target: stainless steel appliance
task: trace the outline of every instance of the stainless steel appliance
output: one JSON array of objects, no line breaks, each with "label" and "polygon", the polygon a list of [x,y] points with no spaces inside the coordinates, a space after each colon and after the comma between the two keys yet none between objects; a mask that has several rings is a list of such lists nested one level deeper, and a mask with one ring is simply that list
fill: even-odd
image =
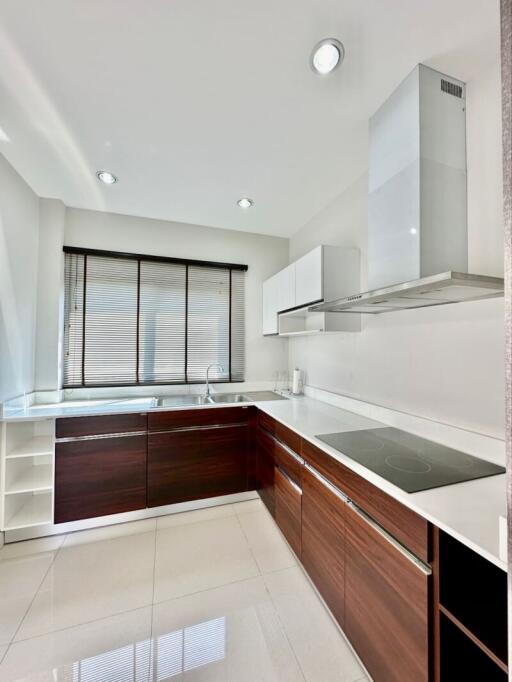
[{"label": "stainless steel appliance", "polygon": [[503,295],[504,279],[468,273],[467,203],[466,184],[466,106],[465,83],[420,64],[402,82],[370,120],[369,194],[368,201],[368,291],[311,306],[308,310],[330,312],[379,313],[494,297]]}]

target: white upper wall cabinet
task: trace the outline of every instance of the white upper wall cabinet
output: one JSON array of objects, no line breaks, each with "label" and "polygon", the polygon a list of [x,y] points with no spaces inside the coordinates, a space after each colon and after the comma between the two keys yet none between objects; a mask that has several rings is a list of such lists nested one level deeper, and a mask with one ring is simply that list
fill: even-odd
[{"label": "white upper wall cabinet", "polygon": [[278,316],[277,318],[278,308],[279,285],[278,277],[279,273],[276,274],[263,282],[262,306],[263,314],[263,322],[262,327],[263,331],[263,335],[274,335],[278,333]]},{"label": "white upper wall cabinet", "polygon": [[278,311],[285,310],[296,306],[296,263],[292,263],[277,274],[276,276],[278,280]]},{"label": "white upper wall cabinet", "polygon": [[298,259],[295,263],[295,270],[296,274],[295,283],[295,306],[299,306],[313,303],[323,299],[323,277],[324,273],[323,262],[323,256],[324,246],[318,246],[310,252]]},{"label": "white upper wall cabinet", "polygon": [[[263,335],[277,335],[279,331],[279,313],[295,308],[304,307],[323,300],[328,300],[360,292],[359,266],[360,256],[358,250],[341,247],[320,245],[268,279],[263,284]],[[354,326],[354,321],[357,316],[352,315],[352,320],[350,324],[345,325],[346,316],[341,316],[335,326],[337,331],[347,330],[356,331],[359,323]],[[321,325],[320,331],[328,330]]]}]

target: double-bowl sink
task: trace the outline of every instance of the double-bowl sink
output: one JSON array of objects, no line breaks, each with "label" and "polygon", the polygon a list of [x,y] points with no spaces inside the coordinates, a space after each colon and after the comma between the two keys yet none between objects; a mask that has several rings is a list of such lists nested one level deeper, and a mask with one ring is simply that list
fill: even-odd
[{"label": "double-bowl sink", "polygon": [[245,403],[254,401],[243,394],[233,393],[225,394],[197,395],[180,395],[160,397],[153,398],[152,407],[166,407],[193,406],[221,404]]}]

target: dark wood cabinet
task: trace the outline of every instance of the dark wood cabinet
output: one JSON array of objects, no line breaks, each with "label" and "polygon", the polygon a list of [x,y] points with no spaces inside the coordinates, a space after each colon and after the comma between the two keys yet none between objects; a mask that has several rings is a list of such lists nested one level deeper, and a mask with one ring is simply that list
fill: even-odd
[{"label": "dark wood cabinet", "polygon": [[428,564],[430,560],[431,549],[430,544],[430,529],[428,521],[373,485],[322,450],[306,440],[302,440],[302,455],[305,461],[309,463],[375,520],[414,554]]},{"label": "dark wood cabinet", "polygon": [[164,430],[150,430],[148,437],[148,506],[152,507],[246,491],[248,487],[248,461],[251,428],[247,409],[228,408],[197,411],[185,411],[180,415],[175,412],[169,420],[163,412],[158,420],[150,420],[150,427],[163,427]]},{"label": "dark wood cabinet", "polygon": [[136,432],[145,433],[147,429],[147,413],[131,413],[129,414],[119,414],[78,417],[60,418],[56,420],[56,438],[58,439],[126,433],[134,433]]},{"label": "dark wood cabinet", "polygon": [[342,627],[344,623],[345,575],[345,501],[331,488],[305,467],[302,478],[302,563],[333,614]]},{"label": "dark wood cabinet", "polygon": [[302,492],[300,488],[287,474],[278,467],[275,468],[275,518],[276,522],[279,527],[297,556],[301,557],[301,520]]},{"label": "dark wood cabinet", "polygon": [[55,523],[73,521],[146,508],[146,471],[147,437],[144,433],[140,435],[103,437],[88,439],[69,440],[65,442],[57,442],[55,452]]},{"label": "dark wood cabinet", "polygon": [[428,618],[429,608],[429,575],[375,525],[347,504],[346,508],[345,581],[345,632],[373,678],[379,682],[403,682],[407,680],[426,682],[429,678]]},{"label": "dark wood cabinet", "polygon": [[257,489],[261,499],[271,514],[275,517],[275,491],[274,487],[275,475],[275,467],[274,444],[272,437],[265,429],[258,427],[257,432],[256,455],[256,467]]}]

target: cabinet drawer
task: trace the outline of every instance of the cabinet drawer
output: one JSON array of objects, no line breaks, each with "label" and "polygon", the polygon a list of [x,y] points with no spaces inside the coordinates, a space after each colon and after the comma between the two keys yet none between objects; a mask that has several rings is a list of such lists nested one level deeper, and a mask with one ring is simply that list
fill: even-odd
[{"label": "cabinet drawer", "polygon": [[280,468],[276,467],[275,472],[275,519],[277,524],[288,541],[290,545],[299,558],[301,555],[301,519],[302,491]]},{"label": "cabinet drawer", "polygon": [[264,429],[275,436],[276,421],[270,416],[262,411],[258,411],[258,426]]},{"label": "cabinet drawer", "polygon": [[296,433],[287,427],[263,412],[259,412],[258,419],[259,426],[261,427],[273,435],[296,453],[300,453],[301,445],[301,437]]},{"label": "cabinet drawer", "polygon": [[301,486],[303,460],[298,454],[266,430],[262,428],[258,428],[258,446],[265,451],[272,460],[284,470],[299,487]]},{"label": "cabinet drawer", "polygon": [[247,491],[247,453],[249,430],[248,424],[241,424],[215,426],[199,430],[189,429],[148,434],[148,506],[153,507]]},{"label": "cabinet drawer", "polygon": [[347,504],[345,527],[346,534],[345,605],[345,632],[373,679],[385,682],[402,682],[409,680],[416,682],[427,682],[429,677],[429,585],[430,577],[424,569],[370,520]]},{"label": "cabinet drawer", "polygon": [[263,429],[258,427],[257,434],[256,469],[257,485],[257,489],[261,499],[271,514],[275,517],[275,495],[274,484],[275,470],[274,441],[271,435]]},{"label": "cabinet drawer", "polygon": [[274,455],[276,464],[290,477],[295,484],[301,488],[303,463],[302,458],[286,446],[276,440],[274,443]]},{"label": "cabinet drawer", "polygon": [[143,435],[114,437],[56,443],[55,458],[55,522],[59,523],[142,509],[146,507],[146,457],[147,435]]},{"label": "cabinet drawer", "polygon": [[307,441],[302,440],[302,456],[308,462],[372,517],[390,533],[412,552],[425,562],[429,561],[430,556],[429,541],[429,525],[427,521],[347,468],[329,455]]},{"label": "cabinet drawer", "polygon": [[335,491],[309,470],[305,468],[303,473],[302,486],[302,563],[338,622],[343,628],[344,622],[345,562],[345,501],[338,496]]},{"label": "cabinet drawer", "polygon": [[126,414],[78,417],[60,418],[56,420],[56,438],[69,438],[120,433],[143,432],[147,431],[147,414]]},{"label": "cabinet drawer", "polygon": [[232,407],[223,408],[209,407],[201,409],[177,410],[172,411],[154,412],[148,414],[148,429],[151,431],[168,430],[198,426],[202,426],[248,422],[251,414],[251,407]]}]

